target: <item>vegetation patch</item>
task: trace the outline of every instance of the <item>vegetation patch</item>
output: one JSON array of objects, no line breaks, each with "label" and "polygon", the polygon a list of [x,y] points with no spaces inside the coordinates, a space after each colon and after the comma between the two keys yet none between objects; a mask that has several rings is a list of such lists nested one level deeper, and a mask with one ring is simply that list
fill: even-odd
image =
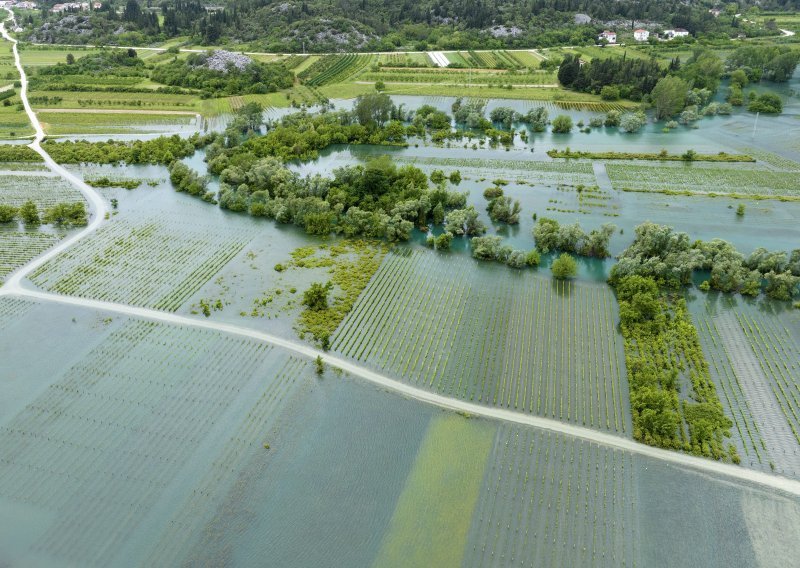
[{"label": "vegetation patch", "polygon": [[580,151],[567,148],[563,150],[551,149],[546,153],[552,158],[583,159],[610,160],[641,160],[664,161],[681,161],[728,162],[755,162],[756,159],[748,155],[720,153],[716,154],[701,154],[691,151],[681,154],[670,154],[666,150],[656,153],[635,153],[610,151],[606,152],[586,151]]},{"label": "vegetation patch", "polygon": [[326,268],[330,279],[325,283],[314,282],[304,294],[304,302],[305,308],[298,317],[296,328],[299,335],[303,338],[307,333],[324,348],[328,348],[331,336],[351,310],[362,291],[366,288],[373,276],[380,266],[384,256],[388,251],[386,245],[380,243],[367,241],[343,241],[335,244],[316,247],[302,247],[292,252],[290,260],[275,267],[280,272],[290,269]]}]

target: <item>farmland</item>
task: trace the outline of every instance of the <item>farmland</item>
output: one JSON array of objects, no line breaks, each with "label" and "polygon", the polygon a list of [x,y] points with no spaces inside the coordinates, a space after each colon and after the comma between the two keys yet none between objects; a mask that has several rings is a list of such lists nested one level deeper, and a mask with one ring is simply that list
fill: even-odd
[{"label": "farmland", "polygon": [[616,164],[607,164],[606,169],[615,189],[629,189],[639,191],[662,191],[667,190],[703,193],[730,194],[754,196],[762,195],[775,197],[779,196],[800,197],[800,181],[797,176],[780,172],[750,168],[729,168],[693,167],[673,168],[653,166],[640,166]]},{"label": "farmland", "polygon": [[3,175],[0,179],[0,203],[17,207],[29,200],[33,201],[40,210],[58,203],[73,202],[84,202],[83,197],[78,190],[68,183],[60,178],[42,174],[33,175]]},{"label": "farmland", "polygon": [[336,351],[385,371],[402,380],[458,398],[556,418],[621,433],[630,432],[625,380],[621,357],[622,342],[615,329],[615,303],[604,287],[567,283],[554,283],[527,274],[501,273],[495,276],[475,268],[473,260],[441,258],[429,253],[390,253],[371,283],[335,335],[331,345]]},{"label": "farmland", "polygon": [[[251,236],[244,231],[220,235],[209,233],[205,227],[158,218],[136,225],[122,220],[103,227],[97,234],[44,265],[32,275],[32,280],[41,287],[59,293],[174,311],[243,248]],[[124,283],[119,277],[122,273],[126,274]]]},{"label": "farmland", "polygon": [[471,549],[466,566],[502,565],[535,566],[551,565],[572,566],[633,566],[639,562],[636,469],[631,455],[553,434],[523,429],[500,428],[470,530]]},{"label": "farmland", "polygon": [[777,471],[794,476],[800,475],[800,425],[798,421],[800,393],[800,368],[798,364],[800,349],[796,326],[786,316],[773,316],[768,318],[745,306],[735,311],[725,307],[707,314],[699,325],[707,337],[704,348],[712,363],[716,382],[721,385],[743,447],[754,466]]},{"label": "farmland", "polygon": [[0,282],[13,270],[25,264],[49,248],[58,241],[57,237],[51,234],[39,232],[0,231]]}]

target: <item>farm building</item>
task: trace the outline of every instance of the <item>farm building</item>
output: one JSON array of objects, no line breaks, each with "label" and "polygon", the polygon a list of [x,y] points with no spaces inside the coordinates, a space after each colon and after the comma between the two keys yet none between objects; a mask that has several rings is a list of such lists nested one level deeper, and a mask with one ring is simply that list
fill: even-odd
[{"label": "farm building", "polygon": [[616,43],[616,37],[617,37],[615,32],[606,30],[601,33],[598,37],[599,40],[605,40],[609,43]]},{"label": "farm building", "polygon": [[634,32],[634,39],[637,41],[647,41],[649,38],[649,31],[644,29],[636,29]]}]

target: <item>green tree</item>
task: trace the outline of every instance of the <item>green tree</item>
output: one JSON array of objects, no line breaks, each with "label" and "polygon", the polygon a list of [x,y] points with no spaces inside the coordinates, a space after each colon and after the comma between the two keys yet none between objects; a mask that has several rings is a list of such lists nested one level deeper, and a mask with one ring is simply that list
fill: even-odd
[{"label": "green tree", "polygon": [[310,288],[304,292],[302,304],[312,311],[320,311],[328,308],[328,295],[333,286],[331,282],[324,284],[316,282],[311,284]]},{"label": "green tree", "polygon": [[18,209],[12,206],[4,204],[0,204],[0,223],[8,223],[13,221],[16,217],[18,213]]},{"label": "green tree", "polygon": [[359,124],[372,128],[381,127],[389,120],[395,108],[390,97],[382,93],[372,93],[357,97],[355,101],[353,112]]},{"label": "green tree", "polygon": [[651,93],[651,99],[652,103],[655,108],[656,118],[659,120],[668,118],[676,114],[682,110],[685,105],[686,99],[686,95],[689,89],[685,80],[675,76],[667,76],[659,80]]},{"label": "green tree", "polygon": [[554,277],[558,279],[566,279],[573,278],[577,273],[577,264],[574,258],[569,253],[563,253],[556,259],[555,259],[551,265],[551,271]]},{"label": "green tree", "polygon": [[570,116],[566,115],[559,115],[553,119],[552,124],[552,132],[557,133],[568,133],[572,130],[573,126],[573,122]]},{"label": "green tree", "polygon": [[38,210],[36,205],[32,200],[28,200],[20,207],[19,212],[20,217],[25,225],[33,226],[41,224],[41,222]]}]

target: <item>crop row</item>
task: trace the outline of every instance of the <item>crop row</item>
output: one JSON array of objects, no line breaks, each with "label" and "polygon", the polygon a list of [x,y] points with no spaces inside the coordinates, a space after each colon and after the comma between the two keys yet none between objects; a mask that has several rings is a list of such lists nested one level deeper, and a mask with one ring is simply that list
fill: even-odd
[{"label": "crop row", "polygon": [[731,168],[707,167],[699,168],[691,166],[679,167],[645,166],[618,164],[606,164],[606,170],[615,189],[630,188],[647,191],[667,189],[682,190],[692,190],[722,194],[729,193],[745,194],[792,195],[800,190],[800,176],[779,172],[746,168]]},{"label": "crop row", "polygon": [[240,397],[243,387],[258,375],[271,346],[215,332],[161,325],[152,322],[130,321],[121,325],[21,412],[5,423],[0,436],[0,497],[49,511],[53,519],[32,545],[39,551],[72,565],[107,566],[116,564],[115,556],[141,524],[216,425],[221,415]]},{"label": "crop row", "polygon": [[245,231],[212,231],[206,227],[163,219],[155,219],[138,225],[125,221],[118,221],[102,228],[89,238],[44,265],[32,274],[31,278],[34,283],[53,292],[172,311],[176,310],[241,250],[251,238]]},{"label": "crop row", "polygon": [[0,331],[18,318],[23,315],[29,310],[37,304],[22,299],[10,297],[2,297],[0,300]]},{"label": "crop row", "polygon": [[2,175],[0,179],[0,203],[17,207],[31,199],[40,210],[60,203],[84,201],[81,193],[73,186],[59,177],[47,176],[15,175]]},{"label": "crop row", "polygon": [[613,298],[604,287],[549,281],[531,274],[508,272],[491,274],[477,269],[471,259],[443,259],[424,251],[406,255],[390,254],[334,337],[333,347],[341,353],[379,368],[407,382],[464,399],[567,420],[602,429],[621,432],[628,431],[620,340],[617,336]]},{"label": "crop row", "polygon": [[305,70],[301,72],[298,76],[304,83],[310,86],[322,86],[327,84],[343,82],[351,76],[364,69],[372,60],[373,56],[351,53],[340,55],[327,55],[316,62]]},{"label": "crop row", "polygon": [[800,348],[786,329],[780,329],[772,319],[749,316],[743,313],[736,313],[737,319],[758,358],[761,369],[770,380],[772,389],[784,416],[798,444],[800,444]]},{"label": "crop row", "polygon": [[500,565],[539,566],[632,566],[637,564],[637,527],[636,490],[631,455],[549,432],[505,427],[499,433],[469,533],[466,566]]},{"label": "crop row", "polygon": [[728,416],[732,420],[739,442],[739,449],[743,450],[745,457],[750,460],[750,465],[765,465],[768,461],[768,450],[757,423],[753,418],[751,407],[743,391],[742,386],[730,360],[723,340],[712,318],[701,318],[698,322],[698,330],[703,351],[707,359],[712,378],[722,394],[721,398]]},{"label": "crop row", "polygon": [[430,69],[406,69],[398,68],[390,70],[364,73],[361,78],[368,81],[376,81],[408,83],[426,83],[430,84],[443,83],[462,83],[496,85],[546,85],[555,84],[556,80],[554,74],[537,72],[533,73],[511,73],[504,71],[487,72],[489,71],[470,73],[464,70],[444,69],[440,70]]},{"label": "crop row", "polygon": [[269,455],[269,440],[266,436],[275,430],[288,399],[296,393],[304,383],[303,376],[311,373],[310,365],[303,361],[292,357],[271,355],[271,363],[261,395],[252,405],[236,430],[232,431],[223,449],[215,458],[207,471],[184,501],[175,511],[158,543],[153,549],[147,565],[180,565],[192,563],[191,555],[203,528],[213,521],[213,516],[220,508],[237,482],[246,474],[256,474],[264,469]]},{"label": "crop row", "polygon": [[461,169],[462,174],[468,174],[473,177],[514,179],[515,176],[525,176],[536,175],[536,181],[552,183],[563,183],[592,185],[596,182],[591,163],[571,161],[567,162],[549,162],[530,160],[505,160],[481,158],[408,157],[399,156],[395,160],[399,162],[408,163],[421,167],[449,167]]},{"label": "crop row", "polygon": [[21,232],[1,231],[0,236],[0,280],[15,269],[23,265],[49,248],[59,240],[54,235],[37,232]]}]

